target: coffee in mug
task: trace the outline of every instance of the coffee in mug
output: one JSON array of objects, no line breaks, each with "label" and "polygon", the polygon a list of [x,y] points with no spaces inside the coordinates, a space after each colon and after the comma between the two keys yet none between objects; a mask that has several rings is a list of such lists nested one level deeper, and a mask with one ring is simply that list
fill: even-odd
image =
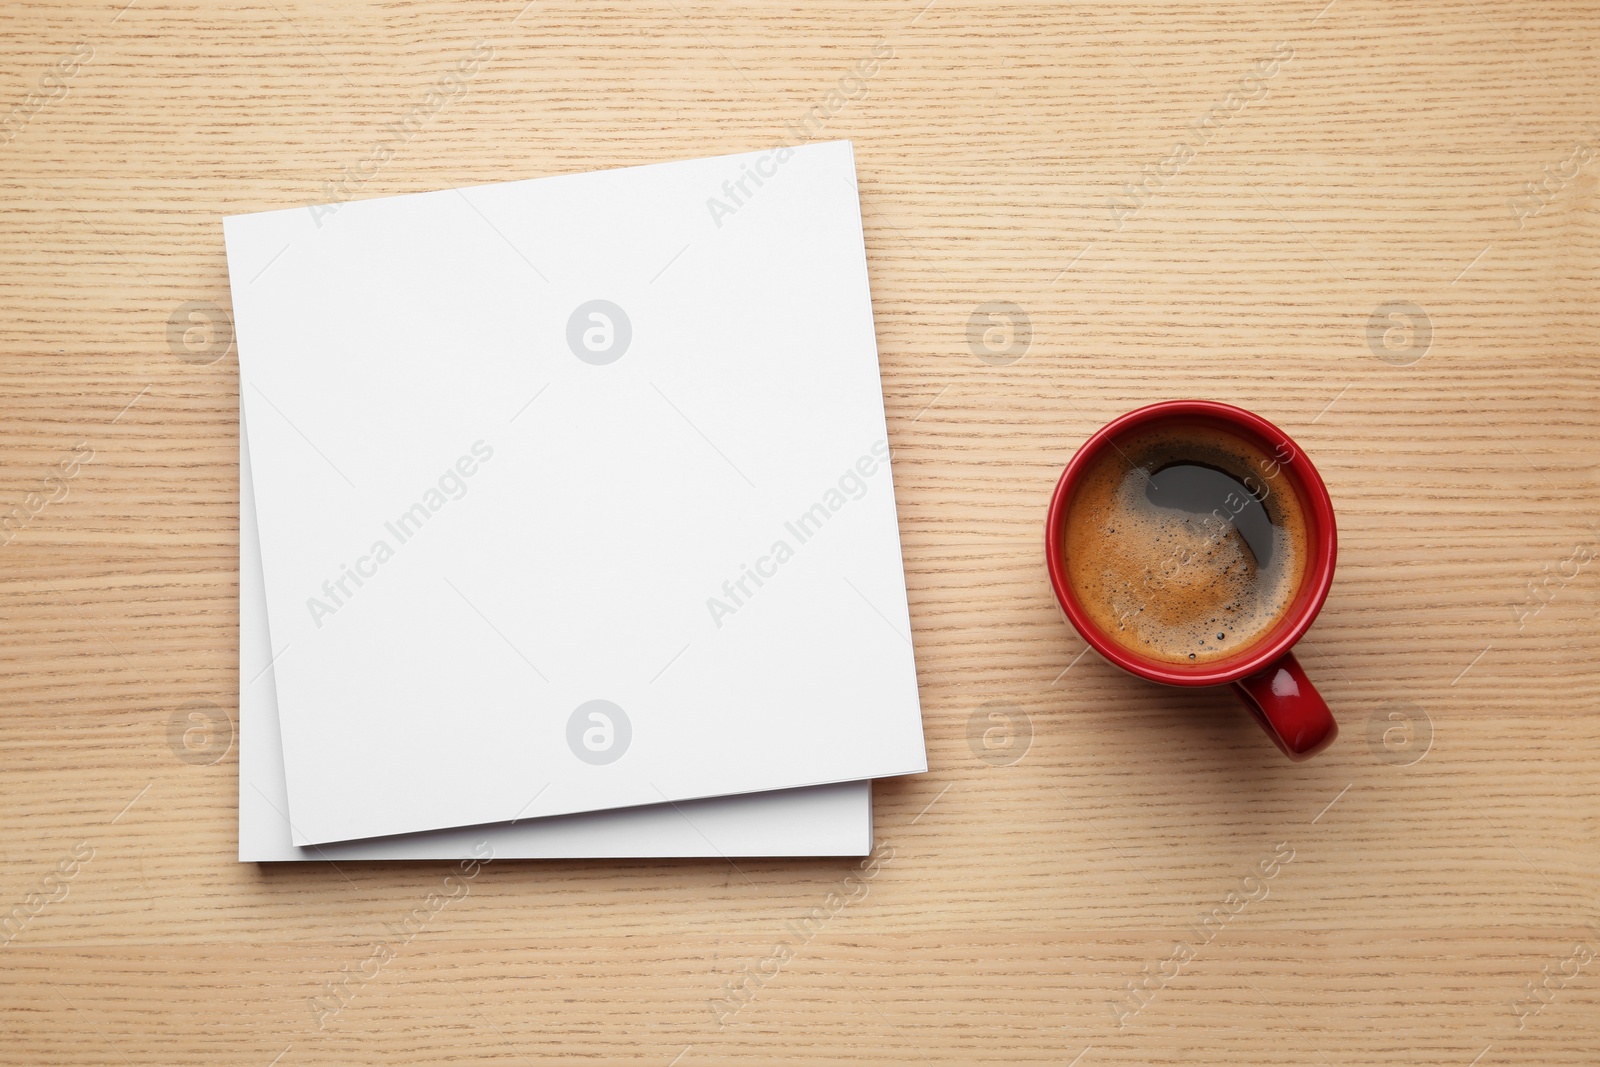
[{"label": "coffee in mug", "polygon": [[1307,521],[1304,506],[1282,465],[1288,456],[1274,456],[1257,443],[1214,423],[1170,421],[1150,425],[1118,439],[1098,456],[1077,484],[1062,531],[1069,583],[1084,611],[1103,633],[1136,655],[1175,665],[1206,665],[1243,652],[1275,629],[1289,613],[1306,573]]},{"label": "coffee in mug", "polygon": [[1203,400],[1170,400],[1148,405],[1113,419],[1082,444],[1057,481],[1046,519],[1045,556],[1050,582],[1063,615],[1091,647],[1112,664],[1147,681],[1182,687],[1229,685],[1277,746],[1292,760],[1307,759],[1335,741],[1338,724],[1291,650],[1317,618],[1332,585],[1337,557],[1336,519],[1328,490],[1306,453],[1268,419],[1232,405]]}]

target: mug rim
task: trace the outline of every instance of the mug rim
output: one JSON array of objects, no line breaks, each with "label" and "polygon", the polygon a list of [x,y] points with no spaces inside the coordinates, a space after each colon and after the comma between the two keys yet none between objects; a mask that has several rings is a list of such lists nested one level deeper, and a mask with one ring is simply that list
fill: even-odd
[{"label": "mug rim", "polygon": [[[1131,674],[1163,684],[1192,687],[1227,684],[1260,672],[1287,653],[1309,628],[1322,607],[1332,583],[1337,553],[1337,534],[1331,498],[1322,479],[1304,450],[1276,425],[1250,411],[1222,402],[1198,400],[1170,400],[1147,405],[1123,414],[1100,428],[1080,446],[1059,477],[1050,503],[1046,526],[1046,560],[1057,603],[1078,634],[1104,658]],[[1115,437],[1151,422],[1184,417],[1212,418],[1242,432],[1273,453],[1276,445],[1287,444],[1293,455],[1281,464],[1301,493],[1312,527],[1305,577],[1288,614],[1268,635],[1241,653],[1207,664],[1187,667],[1141,655],[1121,645],[1094,624],[1078,600],[1067,577],[1063,527],[1069,503],[1085,471]]]}]

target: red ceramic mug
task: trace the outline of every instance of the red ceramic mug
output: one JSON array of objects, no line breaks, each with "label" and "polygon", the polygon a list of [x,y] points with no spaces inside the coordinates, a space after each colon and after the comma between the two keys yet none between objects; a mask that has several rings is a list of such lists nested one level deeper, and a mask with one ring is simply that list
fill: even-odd
[{"label": "red ceramic mug", "polygon": [[[1337,735],[1337,726],[1321,696],[1311,684],[1290,649],[1312,624],[1331,587],[1336,557],[1336,529],[1332,505],[1326,487],[1304,452],[1282,431],[1263,418],[1239,408],[1217,402],[1184,400],[1159,403],[1127,413],[1096,432],[1077,452],[1059,479],[1048,513],[1046,555],[1050,577],[1059,604],[1069,622],[1096,651],[1124,671],[1155,682],[1184,687],[1230,685],[1274,742],[1291,760],[1305,760],[1329,745]],[[1298,497],[1307,526],[1304,568],[1294,600],[1274,627],[1250,645],[1222,659],[1189,666],[1149,658],[1120,645],[1095,624],[1079,602],[1069,582],[1064,537],[1065,521],[1079,483],[1096,459],[1123,437],[1166,423],[1213,425],[1253,442],[1267,455],[1274,456]]]}]

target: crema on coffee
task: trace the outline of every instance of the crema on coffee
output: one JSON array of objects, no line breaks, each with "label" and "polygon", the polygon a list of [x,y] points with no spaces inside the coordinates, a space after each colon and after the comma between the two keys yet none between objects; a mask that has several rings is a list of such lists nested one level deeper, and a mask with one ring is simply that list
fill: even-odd
[{"label": "crema on coffee", "polygon": [[1069,582],[1077,599],[1096,627],[1135,654],[1168,663],[1197,665],[1225,659],[1249,648],[1272,630],[1291,608],[1305,572],[1307,523],[1304,506],[1283,466],[1286,457],[1269,454],[1254,442],[1216,426],[1197,422],[1155,425],[1132,431],[1105,449],[1084,474],[1069,505],[1062,535]]}]

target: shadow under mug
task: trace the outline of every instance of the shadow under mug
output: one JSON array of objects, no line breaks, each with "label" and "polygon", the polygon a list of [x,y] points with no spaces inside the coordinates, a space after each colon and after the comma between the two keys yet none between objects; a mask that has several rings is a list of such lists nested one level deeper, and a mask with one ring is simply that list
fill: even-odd
[{"label": "shadow under mug", "polygon": [[[1304,760],[1330,745],[1339,732],[1332,715],[1290,650],[1311,625],[1326,598],[1335,570],[1337,537],[1333,509],[1326,487],[1304,452],[1287,435],[1265,419],[1237,407],[1209,401],[1183,400],[1156,403],[1125,414],[1099,430],[1077,451],[1058,481],[1048,512],[1046,558],[1054,592],[1065,617],[1092,648],[1119,668],[1150,681],[1187,688],[1229,684],[1272,740],[1291,760]],[[1296,595],[1278,623],[1256,642],[1224,658],[1192,666],[1164,662],[1131,651],[1097,627],[1077,599],[1068,580],[1065,521],[1081,479],[1099,457],[1119,440],[1148,430],[1160,423],[1218,427],[1254,443],[1286,476],[1300,502],[1307,529],[1304,568]]]}]

